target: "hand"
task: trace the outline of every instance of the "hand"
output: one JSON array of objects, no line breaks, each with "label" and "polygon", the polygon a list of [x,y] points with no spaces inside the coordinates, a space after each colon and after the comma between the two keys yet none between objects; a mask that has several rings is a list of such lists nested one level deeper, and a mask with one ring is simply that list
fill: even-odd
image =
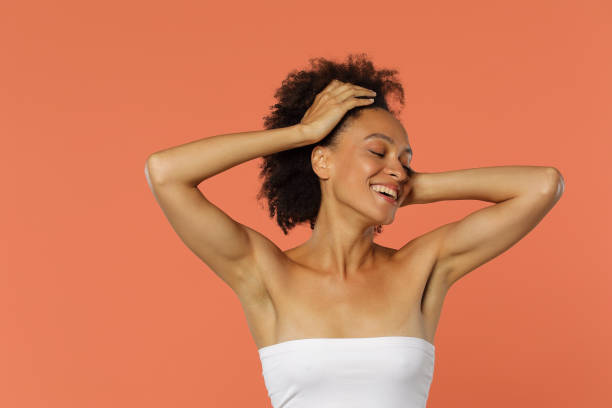
[{"label": "hand", "polygon": [[404,186],[404,191],[408,191],[404,198],[398,207],[402,207],[407,205],[424,203],[422,200],[423,193],[422,188],[423,179],[427,173],[417,172],[411,169],[410,177]]},{"label": "hand", "polygon": [[[316,96],[314,102],[306,112],[299,125],[301,129],[303,137],[311,143],[315,143],[323,139],[340,121],[347,111],[356,106],[361,106],[371,104],[374,100],[376,92],[360,86],[349,83],[345,83],[334,79]],[[370,98],[357,98],[357,96],[367,96]]]}]

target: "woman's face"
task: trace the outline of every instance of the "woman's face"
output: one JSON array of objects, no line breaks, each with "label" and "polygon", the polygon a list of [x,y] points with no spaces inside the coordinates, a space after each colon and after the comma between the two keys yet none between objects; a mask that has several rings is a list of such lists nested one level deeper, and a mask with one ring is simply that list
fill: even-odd
[{"label": "woman's face", "polygon": [[[331,192],[337,200],[361,213],[373,224],[389,224],[393,221],[395,212],[408,192],[409,168],[412,157],[412,153],[405,130],[399,121],[388,111],[381,109],[364,109],[359,117],[355,118],[340,135],[338,148],[330,154],[329,184],[325,193]],[[377,184],[388,184],[397,188],[397,198],[392,200],[371,188]]]}]

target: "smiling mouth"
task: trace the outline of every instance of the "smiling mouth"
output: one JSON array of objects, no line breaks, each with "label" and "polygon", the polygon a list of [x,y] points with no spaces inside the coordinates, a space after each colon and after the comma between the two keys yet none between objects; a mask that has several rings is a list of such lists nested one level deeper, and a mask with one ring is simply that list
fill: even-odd
[{"label": "smiling mouth", "polygon": [[369,189],[382,198],[389,202],[394,203],[395,203],[398,201],[395,199],[391,196],[385,193],[376,191],[371,188]]}]

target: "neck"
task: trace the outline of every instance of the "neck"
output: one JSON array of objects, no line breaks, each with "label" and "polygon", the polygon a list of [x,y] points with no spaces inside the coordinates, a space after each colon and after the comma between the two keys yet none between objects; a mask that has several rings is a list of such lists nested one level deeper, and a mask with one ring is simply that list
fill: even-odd
[{"label": "neck", "polygon": [[368,269],[374,265],[374,253],[376,245],[373,241],[375,226],[365,224],[363,220],[357,220],[353,218],[343,218],[340,214],[347,214],[347,211],[337,211],[332,213],[322,206],[319,212],[313,232],[309,240],[304,244],[309,255],[310,263],[319,270],[325,272],[341,281],[345,281],[359,274],[360,270]]}]

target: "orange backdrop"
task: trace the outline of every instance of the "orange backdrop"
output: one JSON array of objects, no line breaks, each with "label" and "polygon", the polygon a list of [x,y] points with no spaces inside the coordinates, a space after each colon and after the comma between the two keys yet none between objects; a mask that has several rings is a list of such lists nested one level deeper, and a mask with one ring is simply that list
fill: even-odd
[{"label": "orange backdrop", "polygon": [[[119,1],[24,1],[1,5],[0,123],[3,190],[0,212],[2,219],[1,272],[0,407],[123,407],[270,407],[257,352],[236,295],[180,241],[163,215],[145,181],[144,160],[155,151],[212,135],[261,129],[275,90],[290,70],[307,67],[308,58],[321,56],[341,61],[349,53],[366,52],[378,67],[397,68],[406,92],[406,105],[401,117],[414,150],[414,169],[426,172],[499,165],[537,165],[558,167],[567,183],[564,196],[540,224],[512,249],[461,279],[448,293],[436,337],[436,365],[428,407],[611,407],[610,246],[612,96],[612,6],[604,0],[380,2],[344,1],[273,2]],[[304,225],[285,237],[256,200],[259,159],[241,164],[200,184],[209,199],[237,220],[265,234],[285,250],[304,241],[311,231]],[[449,201],[402,208],[377,242],[397,249],[410,239],[491,203],[472,201]]]}]

